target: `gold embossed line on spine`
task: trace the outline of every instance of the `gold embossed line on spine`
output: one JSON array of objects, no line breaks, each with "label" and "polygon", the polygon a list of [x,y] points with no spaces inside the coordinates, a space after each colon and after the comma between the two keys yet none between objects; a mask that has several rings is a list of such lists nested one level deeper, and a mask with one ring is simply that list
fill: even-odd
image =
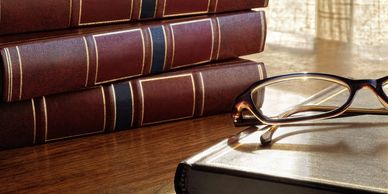
[{"label": "gold embossed line on spine", "polygon": [[46,99],[43,95],[42,99],[43,103],[44,119],[44,128],[45,134],[44,138],[45,142],[48,142],[48,115],[47,110]]},{"label": "gold embossed line on spine", "polygon": [[117,112],[116,103],[116,98],[115,89],[113,84],[110,85],[112,86],[110,86],[113,98],[113,131],[115,131],[116,127]]},{"label": "gold embossed line on spine", "polygon": [[101,89],[103,104],[103,117],[104,115],[103,120],[103,127],[102,131],[105,132],[106,128],[106,100],[105,96],[104,87],[100,86],[102,87],[100,87]]},{"label": "gold embossed line on spine", "polygon": [[264,79],[264,73],[263,66],[261,65],[256,66],[258,67],[259,76],[259,80]]},{"label": "gold embossed line on spine", "polygon": [[[150,58],[151,58],[150,61],[151,66],[152,66],[153,62],[154,49],[153,46],[154,48],[153,43],[154,45],[153,40],[151,29],[151,28],[146,29],[148,30],[150,42],[151,49]],[[148,73],[151,73],[152,69],[151,67],[149,71]]]},{"label": "gold embossed line on spine", "polygon": [[165,67],[167,62],[167,58],[168,50],[167,51],[168,47],[168,43],[167,34],[165,28],[164,24],[163,26],[162,24],[162,28],[165,41],[165,52],[164,57],[163,70],[165,70]]},{"label": "gold embossed line on spine", "polygon": [[22,98],[23,86],[23,67],[21,57],[20,51],[18,46],[16,46],[16,49],[18,57],[19,62],[20,78],[19,93],[19,100],[23,99]]},{"label": "gold embossed line on spine", "polygon": [[141,18],[142,9],[143,5],[142,7],[143,1],[144,0],[139,0],[139,12],[137,18],[139,21]]},{"label": "gold embossed line on spine", "polygon": [[218,0],[214,0],[216,1],[215,5],[214,12],[217,12],[218,6]]},{"label": "gold embossed line on spine", "polygon": [[263,51],[264,49],[265,44],[266,32],[266,26],[265,15],[263,11],[261,11],[260,14],[260,18],[261,22],[260,20],[261,34],[260,51]]},{"label": "gold embossed line on spine", "polygon": [[94,44],[95,52],[96,70],[95,74],[94,85],[97,83],[98,71],[99,61],[99,57],[97,43],[95,37],[95,35],[93,35],[92,38]]},{"label": "gold embossed line on spine", "polygon": [[[140,30],[141,34],[142,44],[143,57],[142,66],[141,73],[138,75],[142,75],[144,74],[144,70],[146,55],[145,43],[144,34],[142,30]],[[130,76],[127,78],[132,77],[134,76]]]},{"label": "gold embossed line on spine", "polygon": [[73,7],[73,0],[69,0],[69,12],[68,23],[68,27],[71,27],[72,15],[73,9],[72,11]]},{"label": "gold embossed line on spine", "polygon": [[200,116],[203,116],[205,104],[205,88],[203,76],[202,72],[199,72],[200,81],[202,93],[202,104],[201,109]]},{"label": "gold embossed line on spine", "polygon": [[217,16],[216,20],[218,35],[218,48],[216,58],[217,61],[219,58],[221,46],[221,39],[222,35],[221,31],[220,22],[219,18]]},{"label": "gold embossed line on spine", "polygon": [[12,81],[13,81],[12,63],[12,62],[9,50],[8,48],[4,48],[4,53],[6,57],[7,62],[8,74],[8,93],[7,100],[8,102],[12,101],[12,97],[13,85]]},{"label": "gold embossed line on spine", "polygon": [[87,87],[88,86],[89,72],[90,61],[89,48],[85,37],[83,37],[84,45],[85,45],[86,61],[86,76],[85,87]]},{"label": "gold embossed line on spine", "polygon": [[34,100],[32,97],[31,102],[32,106],[33,120],[33,140],[32,144],[35,145],[36,143],[36,136],[37,132],[36,127],[36,112]]},{"label": "gold embossed line on spine", "polygon": [[131,94],[131,95],[132,111],[131,109],[132,113],[132,116],[130,126],[130,128],[133,128],[134,120],[134,113],[135,115],[134,109],[135,111],[134,105],[135,107],[134,102],[134,97],[133,88],[131,82],[128,82]]}]

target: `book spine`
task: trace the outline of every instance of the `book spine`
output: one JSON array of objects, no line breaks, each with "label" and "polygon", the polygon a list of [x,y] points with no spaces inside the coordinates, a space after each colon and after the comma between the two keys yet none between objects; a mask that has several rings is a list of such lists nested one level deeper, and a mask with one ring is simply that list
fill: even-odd
[{"label": "book spine", "polygon": [[184,1],[178,0],[117,0],[113,1],[109,0],[36,0],[0,0],[0,35],[4,34],[37,31],[59,29],[63,29],[73,27],[112,23],[154,19],[197,14],[215,13],[220,12],[243,10],[254,8],[267,6],[269,0],[246,0],[242,1],[230,0],[188,0]]},{"label": "book spine", "polygon": [[105,133],[184,119],[229,112],[231,109],[234,98],[251,84],[264,77],[265,73],[264,65],[248,61],[237,62],[203,67],[197,70],[184,71],[171,73],[161,76],[149,77],[105,86],[101,86],[81,91],[37,98],[19,102],[0,104],[0,145],[1,149],[38,144],[87,135]]},{"label": "book spine", "polygon": [[[228,14],[174,22],[149,25],[118,31],[44,40],[2,48],[1,53],[3,65],[3,100],[7,102],[18,101],[40,96],[70,91],[149,74],[157,74],[168,70],[205,63],[213,61],[233,58],[243,55],[251,54],[263,51],[266,34],[265,16],[263,11],[255,12],[248,12]],[[238,23],[239,27],[234,26]]]}]

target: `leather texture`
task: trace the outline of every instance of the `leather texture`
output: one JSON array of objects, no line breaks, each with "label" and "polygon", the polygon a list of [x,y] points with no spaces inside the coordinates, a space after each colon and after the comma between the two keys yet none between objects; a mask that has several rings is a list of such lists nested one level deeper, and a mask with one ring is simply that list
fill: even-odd
[{"label": "leather texture", "polygon": [[156,19],[177,16],[212,13],[242,10],[267,6],[269,0],[246,0],[242,1],[230,0],[133,0],[117,0],[113,1],[109,0],[2,0],[0,3],[0,35],[6,34],[69,28],[73,27],[112,23]]},{"label": "leather texture", "polygon": [[[243,55],[251,54],[263,51],[266,35],[265,15],[263,11],[245,11],[241,12],[196,17],[119,26],[104,26],[67,33],[58,37],[51,34],[34,37],[26,34],[26,39],[18,37],[18,42],[14,42],[12,37],[7,38],[8,42],[3,39],[1,53],[3,64],[3,101],[8,102],[24,100],[36,97],[81,89],[107,83],[145,75],[159,73],[178,68],[233,58]],[[237,29],[235,23],[239,24]]]},{"label": "leather texture", "polygon": [[100,86],[81,91],[36,98],[19,102],[7,103],[0,104],[0,148],[3,149],[44,143],[86,135],[105,133],[161,123],[171,121],[229,112],[232,107],[233,99],[254,82],[264,78],[266,74],[264,64],[246,60],[238,59],[231,61],[187,69],[163,74],[158,76],[152,76],[104,86]]}]

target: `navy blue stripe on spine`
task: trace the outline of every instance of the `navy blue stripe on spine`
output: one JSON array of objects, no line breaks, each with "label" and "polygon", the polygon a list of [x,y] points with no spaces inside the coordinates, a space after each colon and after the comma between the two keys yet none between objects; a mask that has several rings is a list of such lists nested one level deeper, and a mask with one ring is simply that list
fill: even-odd
[{"label": "navy blue stripe on spine", "polygon": [[153,42],[153,53],[152,64],[151,73],[154,74],[163,72],[164,65],[165,61],[165,46],[166,42],[165,40],[165,36],[164,32],[163,27],[159,26],[160,27],[154,27],[150,28],[152,38]]},{"label": "navy blue stripe on spine", "polygon": [[140,19],[148,19],[153,18],[155,17],[156,5],[156,0],[143,0],[142,3],[141,14]]},{"label": "navy blue stripe on spine", "polygon": [[130,88],[130,86],[128,82],[124,83],[120,83],[113,86],[114,88],[116,100],[116,123],[115,130],[122,130],[129,129],[131,128],[132,118],[132,105],[133,107],[132,100],[132,92]]}]

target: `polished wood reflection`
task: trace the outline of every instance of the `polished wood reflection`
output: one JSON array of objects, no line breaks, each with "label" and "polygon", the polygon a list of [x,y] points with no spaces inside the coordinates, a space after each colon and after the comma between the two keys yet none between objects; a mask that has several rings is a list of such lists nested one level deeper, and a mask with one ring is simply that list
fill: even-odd
[{"label": "polished wood reflection", "polygon": [[[174,193],[173,184],[173,178],[176,166],[182,160],[225,138],[230,136],[245,128],[234,128],[229,113],[205,118],[175,122],[115,133],[81,138],[38,146],[10,150],[0,151],[0,193],[63,193],[71,193],[75,191],[83,193]],[[355,1],[345,0],[337,1],[285,0],[283,1],[271,1],[268,9],[268,34],[266,48],[264,53],[252,55],[246,57],[266,64],[269,76],[274,75],[299,72],[320,72],[329,73],[356,78],[378,78],[388,75],[388,45],[386,45],[386,23],[388,4],[382,1]],[[344,17],[336,17],[342,13]],[[302,151],[308,148],[301,147]]]},{"label": "polished wood reflection", "polygon": [[229,114],[222,115],[192,120],[176,122],[138,129],[59,142],[39,146],[8,150],[0,152],[0,193],[32,193],[36,192],[47,193],[71,193],[75,191],[83,193],[173,193],[173,178],[177,164],[182,160],[198,152],[228,136],[242,129],[234,128]]}]

